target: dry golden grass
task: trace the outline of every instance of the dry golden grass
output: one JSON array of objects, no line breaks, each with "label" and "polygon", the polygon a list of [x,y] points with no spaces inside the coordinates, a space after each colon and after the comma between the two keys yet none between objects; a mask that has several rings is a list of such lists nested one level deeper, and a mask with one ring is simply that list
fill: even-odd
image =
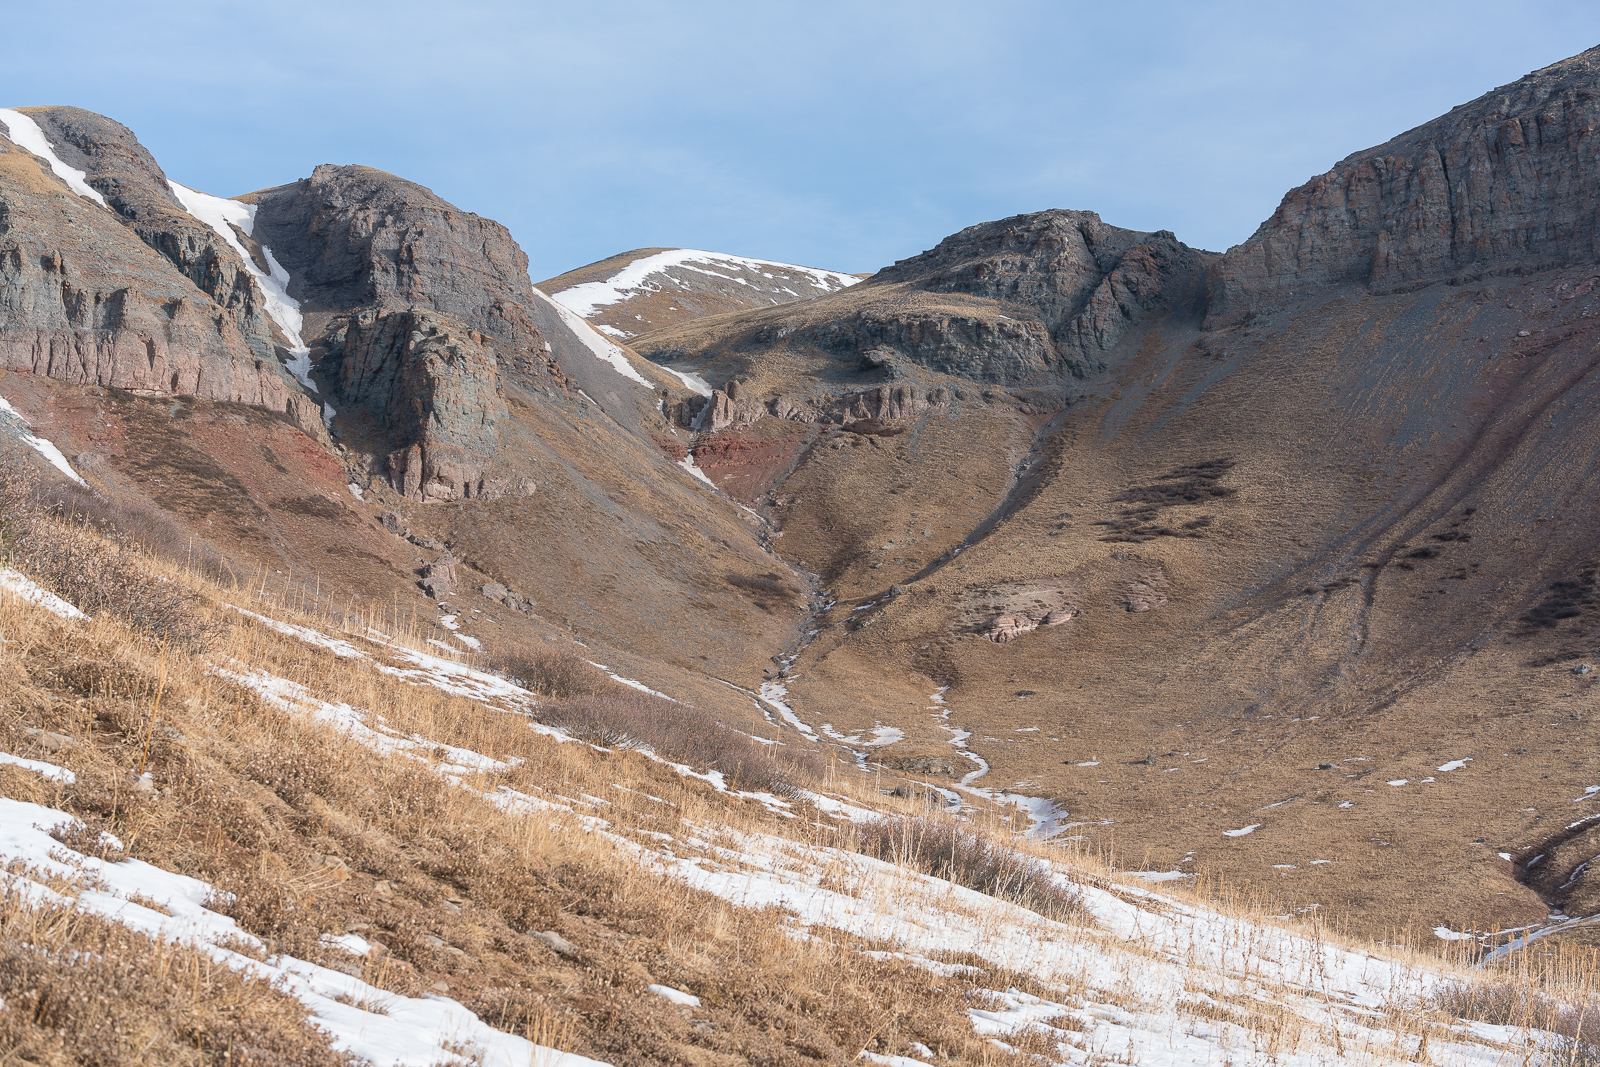
[{"label": "dry golden grass", "polygon": [[[358,964],[368,982],[405,994],[445,989],[489,1021],[619,1065],[754,1054],[769,1062],[849,1062],[864,1045],[902,1032],[965,1061],[986,1056],[965,1020],[960,988],[905,963],[862,961],[844,940],[794,941],[774,913],[742,911],[641,869],[632,855],[547,813],[507,814],[485,798],[503,785],[562,803],[588,796],[619,835],[638,829],[672,832],[701,821],[772,828],[780,821],[758,803],[734,800],[637,753],[611,753],[540,737],[523,717],[405,681],[231,615],[229,630],[205,656],[153,642],[108,613],[82,625],[59,620],[7,596],[0,605],[4,749],[70,766],[79,780],[64,788],[8,767],[0,783],[9,795],[55,805],[121,837],[130,856],[206,879],[235,898],[221,909],[275,950],[347,970],[352,958],[318,943],[326,933],[358,932],[382,948]],[[421,758],[377,755],[304,716],[281,710],[207,669],[232,660],[316,687],[319,696],[369,710],[395,733],[484,753],[516,765],[455,788],[428,765],[437,749],[422,746]],[[657,981],[695,992],[707,1005],[692,1019],[642,989]],[[563,960],[527,934],[555,929],[581,949],[576,960]],[[134,786],[141,767],[158,783],[152,794]],[[198,579],[169,571],[164,577],[206,588]]]},{"label": "dry golden grass", "polygon": [[[421,644],[386,620],[350,613],[334,621],[314,604],[255,599],[147,559],[140,565],[215,605],[230,599],[284,621],[344,630],[366,658],[343,658],[219,606],[203,618],[227,628],[206,654],[159,642],[108,611],[86,624],[64,621],[0,595],[0,743],[6,751],[70,766],[79,780],[64,787],[13,767],[0,767],[0,793],[72,811],[91,828],[66,842],[87,849],[102,828],[120,836],[129,856],[209,880],[234,899],[218,906],[274,950],[313,960],[399,993],[448,992],[493,1025],[615,1064],[853,1061],[861,1050],[902,1055],[917,1041],[954,1063],[994,1063],[1002,1053],[976,1036],[967,1014],[989,991],[1013,988],[1062,1004],[1114,997],[1132,1012],[1165,1010],[1134,990],[1092,991],[1070,979],[1007,971],[977,956],[945,955],[977,970],[943,978],[904,959],[863,957],[872,942],[814,925],[798,940],[784,911],[739,909],[640,864],[640,850],[665,833],[682,855],[696,836],[729,845],[766,833],[805,849],[819,844],[878,853],[851,825],[782,816],[757,801],[735,798],[634,751],[605,751],[537,734],[526,711],[493,707],[379,670],[397,653],[355,636],[379,621],[399,645]],[[1528,954],[1519,969],[1474,976],[1462,961],[1442,964],[1465,992],[1393,1007],[1383,1031],[1407,1058],[1445,1033],[1454,1016],[1495,1017],[1567,1033],[1579,1063],[1589,1047],[1569,1008],[1594,1001],[1593,976],[1574,957],[1553,970]],[[1197,993],[1179,1005],[1192,1028],[1229,1023],[1272,1059],[1312,1047],[1343,1049],[1353,1039],[1336,1025],[1313,1024],[1290,1007]],[[249,665],[358,710],[365,722],[412,747],[383,756],[302,711],[287,710],[214,673],[213,666]],[[1013,837],[1012,811],[989,806],[963,825],[1009,857],[1043,857],[1085,882],[1121,892],[1095,857]],[[1277,919],[1272,903],[1212,886],[1172,892],[1269,932],[1278,926],[1334,947],[1360,945],[1308,923]],[[817,787],[888,816],[926,816],[916,800],[883,796],[878,778],[831,765]],[[1069,1018],[1007,1039],[1022,1055],[1047,1057],[1074,1025]],[[437,765],[454,760],[447,745],[486,755],[506,765],[448,780]],[[90,1063],[89,1048],[58,1026],[25,1038]],[[1106,952],[1147,952],[1080,923],[1068,935]],[[325,934],[357,933],[378,947],[360,960],[320,942]],[[703,1009],[683,1010],[644,992],[656,981],[700,996]],[[578,947],[575,959],[559,956],[531,934],[552,930]],[[177,1033],[215,1045],[225,1027],[205,1020]],[[843,867],[822,871],[824,885],[859,892]],[[551,807],[497,806],[507,788]],[[607,833],[589,833],[579,816],[604,818]],[[1416,963],[1439,967],[1439,958],[1403,948]],[[912,850],[888,857],[926,870]],[[142,770],[155,777],[154,793],[136,788]],[[69,969],[63,989],[90,980]]]},{"label": "dry golden grass", "polygon": [[0,1062],[64,1067],[71,1065],[195,1064],[257,1065],[263,1067],[341,1067],[355,1062],[330,1048],[326,1036],[308,1025],[303,1007],[289,995],[245,977],[196,950],[158,942],[119,925],[73,909],[28,904],[20,893],[0,891],[0,1050]]}]

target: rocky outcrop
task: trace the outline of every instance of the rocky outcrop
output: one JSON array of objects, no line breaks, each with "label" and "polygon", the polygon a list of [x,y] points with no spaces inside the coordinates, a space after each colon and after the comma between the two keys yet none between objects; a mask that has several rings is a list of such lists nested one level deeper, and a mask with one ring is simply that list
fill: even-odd
[{"label": "rocky outcrop", "polygon": [[766,416],[769,412],[766,403],[742,390],[740,381],[731,380],[721,389],[714,389],[709,399],[695,418],[694,428],[705,431],[715,431],[731,427],[748,425]]},{"label": "rocky outcrop", "polygon": [[1466,280],[1600,260],[1600,223],[1594,206],[1600,198],[1600,148],[1593,132],[1600,121],[1600,51],[1599,47],[1533,73],[1377,147],[1350,156],[1324,174],[1289,192],[1276,211],[1247,242],[1230,251],[1215,267],[1208,282],[1211,326],[1225,325],[1322,285],[1360,284],[1382,293],[1434,280]]},{"label": "rocky outcrop", "polygon": [[259,336],[246,335],[237,310],[220,305],[128,228],[120,215],[68,190],[38,159],[0,139],[0,368],[38,373],[61,381],[253,404],[284,412],[293,387]]},{"label": "rocky outcrop", "polygon": [[530,613],[536,603],[507,589],[505,585],[496,582],[484,583],[480,588],[481,595],[486,599],[525,614]]},{"label": "rocky outcrop", "polygon": [[845,398],[841,421],[847,423],[867,419],[912,419],[926,411],[931,406],[940,406],[948,401],[948,392],[941,388],[927,393],[911,383],[892,386],[885,385]]},{"label": "rocky outcrop", "polygon": [[1047,329],[1041,322],[1013,319],[985,308],[976,313],[952,314],[942,309],[902,309],[891,307],[867,307],[847,319],[823,325],[806,333],[803,338],[828,351],[858,353],[863,370],[879,369],[901,360],[942,373],[991,382],[1031,380],[1049,371],[1057,362],[1058,351]]},{"label": "rocky outcrop", "polygon": [[984,637],[995,643],[1008,643],[1043,626],[1055,626],[1065,624],[1078,615],[1077,608],[1063,607],[1048,611],[1031,614],[1021,613],[997,616],[984,631]]},{"label": "rocky outcrop", "polygon": [[803,406],[782,395],[764,400],[751,395],[747,386],[736,379],[713,391],[709,399],[693,398],[698,404],[680,402],[671,408],[679,425],[707,432],[746,426],[768,416],[800,422],[830,421],[845,424],[866,420],[914,419],[931,408],[950,403],[951,393],[942,387],[927,391],[912,383],[879,386],[833,399],[819,408],[808,404]]},{"label": "rocky outcrop", "polygon": [[907,281],[926,293],[960,293],[996,302],[998,314],[992,318],[878,316],[866,326],[865,339],[901,351],[912,361],[949,373],[989,381],[1020,381],[1057,367],[1079,377],[1104,369],[1104,355],[1117,345],[1129,329],[1152,311],[1182,305],[1204,266],[1207,255],[1186,247],[1167,231],[1146,234],[1107,225],[1093,212],[1053,210],[973,226],[945,239],[934,249],[885,269],[877,277],[885,282]]},{"label": "rocky outcrop", "polygon": [[498,495],[505,490],[505,476],[495,474],[500,422],[508,416],[493,349],[485,335],[454,326],[449,320],[421,311],[385,313],[370,308],[343,321],[343,331],[326,338],[341,397],[357,399],[369,408],[395,446],[388,454],[387,469],[395,488],[409,498],[425,502]]},{"label": "rocky outcrop", "polygon": [[422,568],[420,583],[429,597],[437,600],[453,594],[459,591],[458,561],[451,555],[447,553]]},{"label": "rocky outcrop", "polygon": [[307,313],[347,314],[366,307],[425,310],[505,345],[543,350],[543,341],[527,309],[534,302],[526,257],[504,226],[450,205],[422,186],[369,167],[321,165],[305,180],[240,198],[258,205],[256,232],[294,276],[296,295]]},{"label": "rocky outcrop", "polygon": [[23,109],[47,136],[63,163],[84,171],[87,184],[96,189],[139,239],[174,265],[192,284],[231,315],[242,339],[257,358],[274,359],[276,354],[272,325],[265,312],[261,292],[236,253],[211,227],[190,215],[174,197],[162,168],[128,128],[108,118],[79,108],[54,106]]},{"label": "rocky outcrop", "polygon": [[426,502],[500,495],[509,482],[499,458],[499,424],[508,417],[500,369],[547,348],[529,311],[534,299],[525,256],[502,225],[453,207],[424,188],[372,168],[323,166],[303,181],[247,197],[258,205],[257,232],[296,278],[296,293],[307,316],[323,316],[328,325],[313,343],[339,404],[364,407],[388,442],[386,468],[395,489],[411,499]]}]

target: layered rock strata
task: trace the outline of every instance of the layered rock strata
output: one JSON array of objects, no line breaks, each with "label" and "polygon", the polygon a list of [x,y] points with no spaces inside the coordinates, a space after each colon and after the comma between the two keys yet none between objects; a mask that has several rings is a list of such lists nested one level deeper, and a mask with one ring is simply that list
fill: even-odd
[{"label": "layered rock strata", "polygon": [[1600,47],[1528,75],[1372,149],[1350,155],[1326,173],[1289,192],[1271,218],[1217,264],[1208,282],[1211,306],[1208,325],[1227,325],[1263,307],[1276,305],[1316,287],[1355,283],[1383,293],[1434,280],[1468,281],[1491,275],[1521,273],[1600,260],[1600,144],[1595,135],[1600,105],[1594,86],[1600,71]]},{"label": "layered rock strata", "polygon": [[258,288],[234,253],[210,230],[171,201],[158,167],[126,129],[76,108],[28,109],[63,161],[85,172],[88,183],[106,198],[106,207],[69,189],[39,158],[0,137],[0,367],[40,374],[67,382],[254,404],[285,412],[299,391],[280,367]]}]

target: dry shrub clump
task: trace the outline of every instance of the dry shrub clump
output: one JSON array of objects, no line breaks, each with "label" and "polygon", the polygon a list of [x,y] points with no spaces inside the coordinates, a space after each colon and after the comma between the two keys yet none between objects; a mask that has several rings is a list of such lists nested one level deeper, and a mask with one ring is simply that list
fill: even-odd
[{"label": "dry shrub clump", "polygon": [[1600,1067],[1600,1000],[1559,998],[1515,980],[1444,984],[1429,997],[1429,1006],[1454,1018],[1467,1019],[1498,1025],[1541,1030],[1558,1035],[1561,1040],[1547,1061],[1565,1067]]},{"label": "dry shrub clump", "polygon": [[567,699],[544,716],[545,721],[594,744],[623,749],[646,747],[667,758],[721,772],[733,788],[768,791],[781,796],[797,796],[806,781],[818,779],[825,771],[825,758],[817,753],[788,746],[764,745],[743,733],[710,720],[693,706],[615,685],[609,692]]},{"label": "dry shrub clump", "polygon": [[120,543],[133,544],[150,555],[194,570],[211,580],[227,582],[234,578],[234,572],[214,547],[197,539],[172,517],[154,507],[136,500],[109,498],[72,483],[37,482],[28,494],[32,503],[60,520],[89,526],[102,535]]},{"label": "dry shrub clump", "polygon": [[192,949],[158,942],[126,928],[74,910],[31,905],[17,892],[0,892],[0,1053],[0,1061],[48,1065],[214,1064],[301,1067],[352,1067],[356,1061],[331,1049],[327,1037],[308,1022],[303,1005],[264,982],[252,980]]},{"label": "dry shrub clump", "polygon": [[202,598],[186,586],[154,577],[139,542],[113,525],[100,529],[93,520],[50,493],[36,493],[30,481],[17,470],[0,470],[0,558],[89,615],[113,614],[134,629],[170,647],[199,651],[211,645],[223,630]]},{"label": "dry shrub clump", "polygon": [[962,828],[951,819],[934,816],[882,818],[858,825],[855,850],[869,856],[900,864],[1019,905],[1053,919],[1066,920],[1081,915],[1084,908],[1076,893],[1056,880],[1038,861],[1006,842]]},{"label": "dry shrub clump", "polygon": [[487,668],[533,691],[559,699],[596,695],[616,687],[608,676],[568,648],[532,645],[492,650],[486,657]]}]

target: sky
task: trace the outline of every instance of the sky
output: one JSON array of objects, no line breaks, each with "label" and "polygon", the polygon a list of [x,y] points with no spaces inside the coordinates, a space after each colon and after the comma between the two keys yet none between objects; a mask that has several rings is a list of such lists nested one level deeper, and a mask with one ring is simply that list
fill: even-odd
[{"label": "sky", "polygon": [[462,208],[503,222],[525,249],[536,281],[631,248],[680,245],[854,272],[875,271],[971,224],[1052,207],[1094,210],[1109,223],[1141,230],[1170,229],[1192,246],[1220,251],[1247,238],[1287,191],[1351,153],[1376,144],[1538,68],[1600,43],[1600,6],[1592,0],[1302,3],[1172,2],[721,0],[414,3],[275,0],[269,4],[0,0],[0,20],[10,44],[0,74],[0,107],[71,103],[129,125],[175,181],[226,197],[299,179],[320,163],[364,163],[414,180]]}]

